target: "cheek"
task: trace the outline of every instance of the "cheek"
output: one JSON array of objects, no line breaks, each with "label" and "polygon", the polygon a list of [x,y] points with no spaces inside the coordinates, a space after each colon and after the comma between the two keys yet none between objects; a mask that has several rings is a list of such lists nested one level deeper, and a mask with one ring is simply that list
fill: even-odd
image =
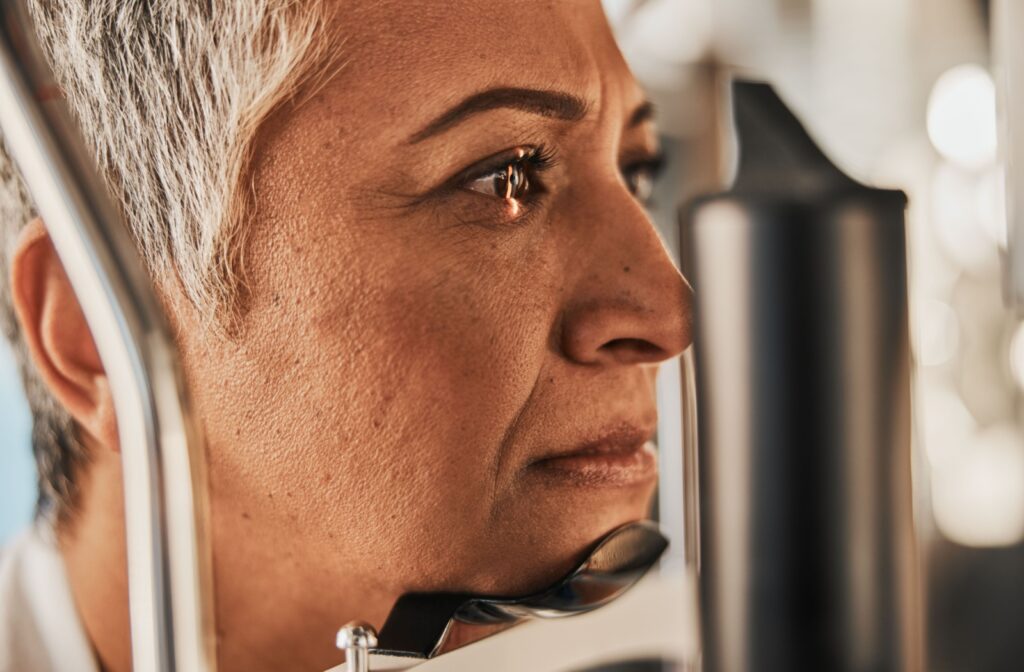
[{"label": "cheek", "polygon": [[489,530],[501,441],[532,390],[546,353],[551,312],[550,287],[530,286],[527,274],[497,271],[488,264],[444,265],[422,254],[412,258],[358,256],[340,272],[336,261],[315,265],[297,258],[283,266],[248,316],[245,343],[202,358],[218,365],[202,367],[202,399],[209,426],[213,471],[225,515],[259,515],[272,534],[332,548],[327,557],[347,568],[371,567],[408,580],[444,582],[465,569],[454,553],[468,553]]}]

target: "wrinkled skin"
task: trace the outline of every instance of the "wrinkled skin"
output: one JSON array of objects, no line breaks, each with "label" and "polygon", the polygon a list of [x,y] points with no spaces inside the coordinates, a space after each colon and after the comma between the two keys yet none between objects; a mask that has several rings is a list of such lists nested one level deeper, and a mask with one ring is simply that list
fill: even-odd
[{"label": "wrinkled skin", "polygon": [[[654,430],[654,378],[658,364],[688,345],[689,292],[622,171],[658,150],[651,122],[629,123],[645,96],[628,72],[597,1],[434,1],[340,2],[334,28],[344,38],[345,67],[310,99],[282,108],[261,131],[252,173],[256,210],[247,235],[248,309],[239,332],[227,340],[201,329],[202,317],[183,309],[177,325],[191,388],[208,438],[220,661],[223,670],[322,669],[341,661],[332,634],[350,618],[381,625],[395,598],[407,590],[466,590],[507,593],[534,589],[564,572],[597,537],[625,522],[646,516],[656,481],[650,477],[613,483],[554,477],[536,468],[538,459],[593,439],[608,429]],[[63,542],[76,601],[100,657],[108,669],[125,669],[129,661],[123,548],[108,541],[123,530],[116,437],[109,408],[97,420],[78,414],[95,457],[83,481],[82,513]],[[508,107],[482,111],[414,143],[409,139],[466,97],[493,87],[519,87],[567,93],[587,103],[585,113],[569,120]],[[553,155],[551,165],[530,175],[531,196],[519,199],[487,192],[488,180],[452,183],[453,176],[507,149],[540,146]]]}]

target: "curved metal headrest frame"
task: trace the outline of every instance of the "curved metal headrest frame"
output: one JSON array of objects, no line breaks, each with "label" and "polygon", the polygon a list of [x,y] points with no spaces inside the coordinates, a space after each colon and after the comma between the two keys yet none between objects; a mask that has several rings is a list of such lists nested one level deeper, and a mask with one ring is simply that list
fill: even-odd
[{"label": "curved metal headrest frame", "polygon": [[133,666],[136,671],[213,671],[216,665],[213,620],[204,450],[198,425],[193,415],[176,348],[152,285],[118,209],[111,202],[91,156],[59,95],[22,1],[0,0],[0,130],[42,217],[83,310],[111,386],[117,419],[123,466]]}]

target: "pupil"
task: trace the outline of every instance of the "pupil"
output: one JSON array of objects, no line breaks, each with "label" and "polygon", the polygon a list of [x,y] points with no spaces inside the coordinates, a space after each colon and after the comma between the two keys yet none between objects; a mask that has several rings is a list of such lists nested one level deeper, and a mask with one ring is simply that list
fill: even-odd
[{"label": "pupil", "polygon": [[524,166],[511,162],[502,169],[495,172],[492,178],[492,187],[496,196],[505,199],[519,198],[529,186],[528,177]]},{"label": "pupil", "polygon": [[511,192],[513,196],[518,197],[525,190],[528,183],[526,177],[525,171],[522,165],[516,164],[513,168],[510,174]]},{"label": "pupil", "polygon": [[498,193],[502,194],[503,198],[510,199],[517,197],[524,181],[521,166],[513,164],[509,164],[506,168],[505,172],[496,177],[496,183]]}]

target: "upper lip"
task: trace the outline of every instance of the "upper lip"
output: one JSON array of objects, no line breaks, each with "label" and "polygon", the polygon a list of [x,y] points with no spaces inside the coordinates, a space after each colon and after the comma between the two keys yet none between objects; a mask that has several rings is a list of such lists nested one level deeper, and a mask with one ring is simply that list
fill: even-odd
[{"label": "upper lip", "polygon": [[589,438],[569,448],[557,449],[547,454],[542,455],[534,461],[539,462],[561,458],[601,454],[627,453],[637,449],[654,437],[655,427],[639,423],[624,422],[615,425],[609,426],[599,431]]}]

